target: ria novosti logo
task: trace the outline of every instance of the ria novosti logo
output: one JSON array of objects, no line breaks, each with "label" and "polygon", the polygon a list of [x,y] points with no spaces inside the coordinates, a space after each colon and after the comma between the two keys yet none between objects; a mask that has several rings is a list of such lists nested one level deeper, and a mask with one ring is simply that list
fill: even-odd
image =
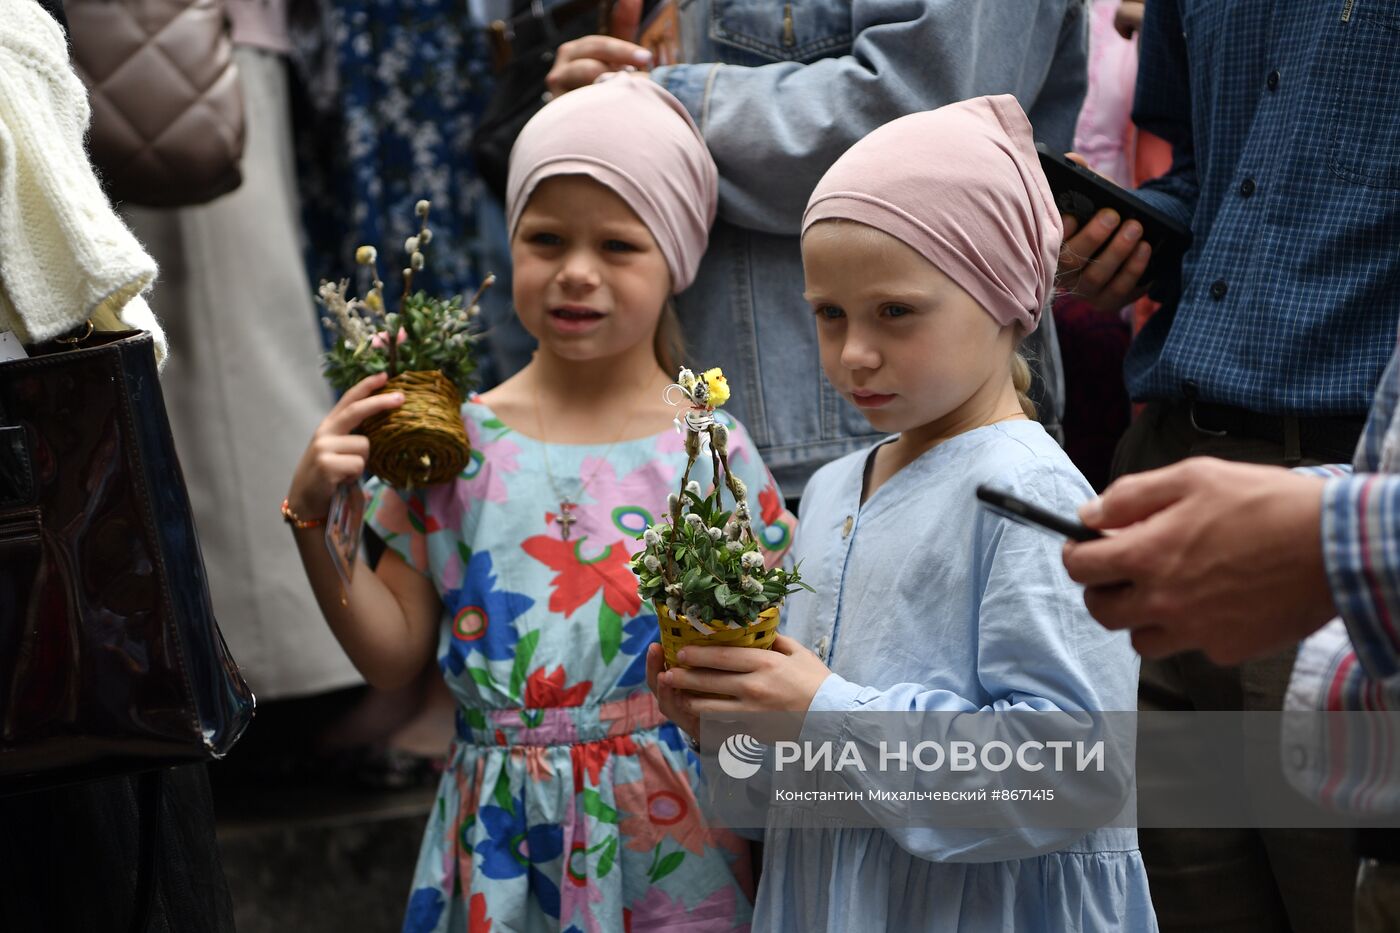
[{"label": "ria novosti logo", "polygon": [[[946,742],[922,741],[917,743],[880,741],[874,770],[922,771],[979,772],[995,774],[1013,769],[1031,774],[1048,768],[1054,772],[1105,772],[1105,741],[1031,740],[1013,744],[996,740],[980,743],[964,740]],[[804,772],[868,771],[872,769],[856,743],[778,741],[774,747],[774,770],[779,773],[794,765]],[[766,746],[747,733],[729,735],[718,751],[717,759],[724,773],[734,779],[748,779],[758,773],[765,759]]]},{"label": "ria novosti logo", "polygon": [[734,779],[747,779],[753,777],[760,769],[764,754],[764,746],[749,734],[737,733],[728,737],[720,747],[717,757],[721,768],[725,774]]}]

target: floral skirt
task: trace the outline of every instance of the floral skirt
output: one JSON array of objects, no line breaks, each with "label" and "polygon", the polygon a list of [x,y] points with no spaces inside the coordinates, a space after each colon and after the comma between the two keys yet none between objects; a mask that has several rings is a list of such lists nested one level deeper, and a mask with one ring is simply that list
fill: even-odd
[{"label": "floral skirt", "polygon": [[695,797],[700,767],[675,726],[664,720],[649,693],[642,692],[620,701],[589,707],[459,711],[458,735],[425,832],[404,926],[405,933],[461,933],[465,931],[685,931],[693,933],[748,931],[752,911],[753,881],[747,841],[729,832],[708,827]]}]

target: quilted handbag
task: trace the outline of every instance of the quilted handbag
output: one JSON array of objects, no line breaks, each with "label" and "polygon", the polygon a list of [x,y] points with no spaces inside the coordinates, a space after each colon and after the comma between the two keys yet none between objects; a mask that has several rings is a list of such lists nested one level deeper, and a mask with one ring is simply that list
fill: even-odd
[{"label": "quilted handbag", "polygon": [[223,0],[65,0],[73,63],[90,92],[92,115],[89,143],[91,157],[112,200],[150,207],[179,207],[207,202],[237,188],[242,183],[240,166],[244,144],[244,104]]},{"label": "quilted handbag", "polygon": [[206,575],[162,397],[150,334],[130,331],[93,333],[71,349],[58,342],[35,348],[29,358],[0,362],[0,794],[224,755],[250,723],[254,698],[230,656],[213,617]]}]

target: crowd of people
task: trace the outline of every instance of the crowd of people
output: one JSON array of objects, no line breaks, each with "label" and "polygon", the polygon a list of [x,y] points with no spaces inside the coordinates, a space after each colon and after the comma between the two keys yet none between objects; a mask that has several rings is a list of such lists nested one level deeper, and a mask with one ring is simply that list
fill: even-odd
[{"label": "crowd of people", "polygon": [[[836,740],[858,712],[1387,711],[1400,704],[1399,314],[1387,302],[1400,268],[1400,106],[1394,94],[1400,14],[1381,0],[1028,0],[1016,3],[731,0],[609,5],[610,29],[557,47],[542,104],[515,140],[502,204],[475,177],[463,143],[490,96],[484,26],[515,12],[480,2],[310,4],[230,0],[249,123],[242,189],[211,204],[174,211],[123,208],[124,219],[161,267],[150,299],[171,346],[164,381],[222,625],[273,726],[291,737],[251,779],[332,766],[371,786],[437,786],[403,920],[407,933],[485,930],[1377,931],[1400,928],[1400,838],[1382,829],[1028,829],[1007,840],[903,823],[873,809],[874,827],[833,826],[808,810],[775,811],[757,839],[715,824],[703,805],[702,718],[778,712],[816,713],[802,738]],[[482,345],[483,385],[461,408],[474,460],[455,481],[413,490],[365,480],[367,548],[347,587],[318,528],[340,487],[362,481],[371,449],[361,424],[404,403],[372,375],[335,400],[316,374],[319,339],[308,276],[333,267],[335,251],[393,229],[425,195],[448,215],[440,287],[464,291],[497,272]],[[773,650],[689,646],[667,670],[652,607],[628,564],[642,528],[665,515],[688,456],[666,391],[682,366],[722,368],[733,397],[718,416],[766,565],[799,566],[810,589],[788,597]],[[1193,235],[1181,263],[1154,266],[1142,223],[1106,208],[1084,222],[1060,211],[1035,144],[1078,155]],[[985,483],[1079,520],[1104,536],[1069,544],[979,508],[974,491]],[[1379,753],[1332,763],[1328,795],[1400,781]],[[672,18],[670,48],[645,38],[659,8]],[[718,481],[704,457],[691,477],[705,490]]]}]

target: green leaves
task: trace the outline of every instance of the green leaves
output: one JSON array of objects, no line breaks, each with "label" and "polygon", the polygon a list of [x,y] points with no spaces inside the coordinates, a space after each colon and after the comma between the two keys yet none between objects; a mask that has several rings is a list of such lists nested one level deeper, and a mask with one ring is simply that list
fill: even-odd
[{"label": "green leaves", "polygon": [[612,837],[607,840],[606,846],[598,864],[597,877],[601,878],[607,875],[613,867],[615,861],[617,850],[617,837]]},{"label": "green leaves", "polygon": [[[446,299],[431,297],[419,290],[405,300],[402,314],[378,315],[361,306],[346,319],[333,315],[324,319],[336,333],[332,345],[323,358],[323,370],[328,380],[339,390],[344,391],[367,376],[385,371],[388,367],[388,333],[402,328],[404,339],[397,344],[397,372],[439,370],[465,396],[476,383],[475,347],[479,336],[460,295]],[[373,339],[376,334],[383,334],[376,347]]]},{"label": "green leaves", "polygon": [[[752,529],[740,509],[726,510],[721,501],[728,485],[722,482],[704,497],[692,489],[682,489],[680,521],[675,521],[668,510],[667,520],[652,525],[641,539],[648,542],[631,564],[638,577],[640,595],[659,608],[669,602],[671,609],[708,623],[718,619],[749,623],[765,610],[780,604],[785,596],[804,587],[799,574],[780,568],[768,568],[751,556],[746,564],[745,555],[763,554]],[[646,558],[654,557],[660,572],[646,570]]]},{"label": "green leaves", "polygon": [[603,601],[600,606],[598,625],[602,660],[607,664],[612,663],[619,650],[623,632],[621,617]]},{"label": "green leaves", "polygon": [[506,770],[502,769],[493,790],[493,797],[496,805],[513,815],[515,811],[513,798],[510,793],[509,781]]},{"label": "green leaves", "polygon": [[648,871],[649,880],[654,883],[672,873],[681,865],[685,858],[685,853],[681,851],[672,852],[663,858],[660,853],[662,843],[658,843],[654,851],[653,861]]},{"label": "green leaves", "polygon": [[538,629],[521,637],[517,645],[516,657],[511,676],[509,688],[511,697],[519,700],[524,683],[528,676],[529,667],[540,638],[540,632]]},{"label": "green leaves", "polygon": [[685,853],[677,851],[669,854],[662,859],[650,877],[653,883],[658,881],[676,870],[685,859]]},{"label": "green leaves", "polygon": [[597,791],[586,787],[583,792],[584,812],[601,822],[614,823],[618,822],[618,814],[616,810],[604,802],[601,796]]}]

